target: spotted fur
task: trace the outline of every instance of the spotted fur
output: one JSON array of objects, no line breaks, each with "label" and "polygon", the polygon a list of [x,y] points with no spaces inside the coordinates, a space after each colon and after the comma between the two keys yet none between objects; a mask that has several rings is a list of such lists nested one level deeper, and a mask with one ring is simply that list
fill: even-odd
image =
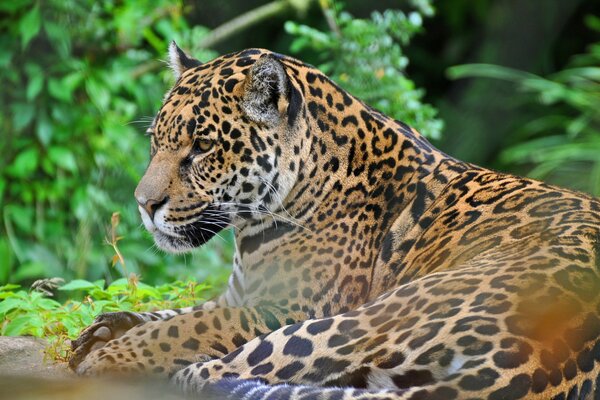
[{"label": "spotted fur", "polygon": [[180,75],[151,126],[151,163],[136,192],[142,218],[161,248],[178,253],[199,246],[228,224],[235,227],[236,255],[227,292],[215,300],[193,308],[142,314],[118,313],[103,315],[74,342],[73,368],[80,374],[138,372],[171,375],[174,382],[188,392],[202,392],[206,398],[299,399],[600,399],[600,202],[594,198],[532,180],[495,172],[457,160],[438,151],[415,130],[372,109],[343,90],[316,69],[297,60],[256,48],[224,56],[201,65],[173,46],[172,53]]}]

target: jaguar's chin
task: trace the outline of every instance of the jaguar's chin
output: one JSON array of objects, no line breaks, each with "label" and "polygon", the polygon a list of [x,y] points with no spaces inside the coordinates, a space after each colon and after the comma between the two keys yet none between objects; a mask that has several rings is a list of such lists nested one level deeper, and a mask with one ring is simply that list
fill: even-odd
[{"label": "jaguar's chin", "polygon": [[178,237],[166,234],[160,231],[155,231],[153,234],[155,243],[158,248],[164,251],[169,253],[180,254],[189,252],[195,248],[186,237]]},{"label": "jaguar's chin", "polygon": [[201,212],[199,219],[187,225],[179,227],[176,236],[165,233],[159,230],[153,232],[155,243],[161,249],[167,252],[178,254],[189,252],[195,248],[199,247],[210,240],[214,236],[230,224],[230,219],[216,207],[210,206]]}]

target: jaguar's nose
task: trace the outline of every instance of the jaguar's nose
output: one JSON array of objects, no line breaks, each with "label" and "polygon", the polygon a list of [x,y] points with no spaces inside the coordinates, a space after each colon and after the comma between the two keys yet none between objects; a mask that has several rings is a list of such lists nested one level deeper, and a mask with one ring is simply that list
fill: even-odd
[{"label": "jaguar's nose", "polygon": [[154,216],[157,211],[165,204],[166,204],[168,200],[168,196],[166,195],[159,199],[150,199],[146,200],[138,197],[137,199],[138,203],[148,214],[151,220],[154,220]]}]

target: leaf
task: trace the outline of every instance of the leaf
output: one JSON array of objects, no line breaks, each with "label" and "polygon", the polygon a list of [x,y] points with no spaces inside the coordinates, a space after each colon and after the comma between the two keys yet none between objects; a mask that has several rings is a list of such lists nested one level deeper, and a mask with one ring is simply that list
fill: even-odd
[{"label": "leaf", "polygon": [[11,291],[14,289],[20,288],[21,286],[17,284],[9,284],[11,283],[7,284],[2,286],[0,286],[0,292]]},{"label": "leaf", "polygon": [[17,281],[21,281],[27,279],[37,278],[42,277],[46,274],[46,265],[41,262],[35,261],[33,262],[27,262],[21,265],[17,268],[15,273],[11,276],[11,280]]},{"label": "leaf", "polygon": [[44,29],[50,41],[61,57],[65,58],[69,57],[71,50],[71,38],[70,36],[71,32],[69,27],[63,24],[59,24],[53,21],[45,20],[44,23]]},{"label": "leaf", "polygon": [[0,314],[5,314],[8,312],[21,307],[24,301],[20,299],[15,297],[10,297],[0,302]]},{"label": "leaf", "polygon": [[34,75],[30,77],[27,87],[26,92],[26,98],[30,101],[37,97],[43,87],[44,77],[41,73]]},{"label": "leaf", "polygon": [[89,96],[92,103],[96,105],[100,111],[105,111],[108,107],[110,100],[110,92],[107,90],[106,85],[97,80],[93,78],[89,78],[85,83],[86,90]]},{"label": "leaf", "polygon": [[25,334],[30,325],[31,319],[31,315],[26,315],[24,316],[20,316],[9,322],[5,327],[3,334],[7,336],[19,336]]},{"label": "leaf", "polygon": [[105,284],[105,280],[104,279],[100,279],[93,282],[98,288],[103,288]]},{"label": "leaf", "polygon": [[486,64],[465,64],[463,65],[454,66],[447,69],[447,76],[452,80],[470,77],[482,77],[500,79],[515,82],[525,79],[540,79],[536,75],[510,68],[496,65]]},{"label": "leaf", "polygon": [[145,296],[156,299],[162,299],[162,296],[159,290],[149,285],[139,282],[137,288],[136,293],[139,297],[143,297]]},{"label": "leaf", "polygon": [[14,128],[17,132],[20,131],[28,125],[32,121],[34,114],[36,110],[33,104],[29,103],[17,103],[12,105],[13,121]]},{"label": "leaf", "polygon": [[63,324],[67,331],[69,337],[72,338],[76,338],[80,332],[82,327],[79,321],[75,320],[71,318],[63,318],[65,319],[61,319],[62,324]]},{"label": "leaf", "polygon": [[54,300],[46,298],[41,298],[36,302],[36,306],[45,310],[54,310],[60,307],[62,305],[61,304]]},{"label": "leaf", "polygon": [[6,68],[10,65],[12,58],[14,54],[13,50],[9,48],[0,48],[0,67],[2,68]]},{"label": "leaf", "polygon": [[7,184],[5,179],[2,179],[0,176],[0,204],[2,204],[2,202]]},{"label": "leaf", "polygon": [[37,167],[38,163],[38,151],[34,148],[28,148],[19,154],[8,168],[8,172],[14,177],[24,178],[29,176],[33,174]]},{"label": "leaf", "polygon": [[121,278],[116,280],[109,285],[109,288],[127,288],[128,286],[128,282],[127,278]]},{"label": "leaf", "polygon": [[38,116],[37,120],[36,133],[38,138],[43,145],[47,147],[50,142],[53,134],[53,126],[46,115],[42,113]]},{"label": "leaf", "polygon": [[21,44],[23,49],[25,49],[31,40],[39,33],[41,25],[41,18],[39,5],[36,4],[32,9],[21,18],[19,25],[19,31],[21,35]]},{"label": "leaf", "polygon": [[5,216],[13,222],[22,230],[25,232],[30,233],[32,229],[33,210],[29,207],[25,207],[20,205],[14,204],[10,204],[5,207]]},{"label": "leaf", "polygon": [[69,149],[62,147],[51,147],[48,152],[49,157],[56,165],[65,170],[72,172],[77,172],[77,165],[76,160],[73,154]]},{"label": "leaf", "polygon": [[76,279],[72,281],[67,283],[59,288],[59,290],[63,291],[84,290],[97,288],[97,285],[93,283],[86,280],[78,279]]},{"label": "leaf", "polygon": [[66,75],[62,79],[62,84],[64,88],[70,92],[72,92],[79,87],[79,86],[84,79],[84,71],[78,70]]},{"label": "leaf", "polygon": [[11,14],[16,12],[20,10],[25,7],[30,5],[32,1],[30,0],[13,0],[9,1],[1,1],[0,4],[0,11],[6,12]]},{"label": "leaf", "polygon": [[[9,242],[4,238],[0,237],[0,283],[4,283],[8,281],[13,262],[12,251]],[[4,286],[0,288],[0,292],[2,292],[3,288],[7,288]]]},{"label": "leaf", "polygon": [[55,78],[50,78],[48,81],[48,91],[51,96],[58,100],[60,100],[66,103],[70,103],[72,100],[72,94],[70,90],[64,85],[63,81]]}]

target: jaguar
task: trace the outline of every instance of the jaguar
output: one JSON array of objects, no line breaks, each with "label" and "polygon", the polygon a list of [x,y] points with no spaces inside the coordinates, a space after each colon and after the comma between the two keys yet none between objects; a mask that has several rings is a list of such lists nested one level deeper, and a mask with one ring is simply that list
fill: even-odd
[{"label": "jaguar", "polygon": [[150,163],[134,194],[144,224],[158,247],[172,253],[184,253],[202,245],[227,226],[234,230],[235,256],[227,288],[221,296],[193,307],[144,313],[122,312],[102,314],[74,341],[70,365],[79,375],[128,374],[169,378],[179,388],[200,398],[289,399],[600,399],[600,202],[592,196],[479,167],[443,154],[412,128],[381,113],[346,92],[317,69],[298,60],[263,49],[248,49],[201,63],[172,43],[168,55],[176,80],[148,131],[151,139]]}]

